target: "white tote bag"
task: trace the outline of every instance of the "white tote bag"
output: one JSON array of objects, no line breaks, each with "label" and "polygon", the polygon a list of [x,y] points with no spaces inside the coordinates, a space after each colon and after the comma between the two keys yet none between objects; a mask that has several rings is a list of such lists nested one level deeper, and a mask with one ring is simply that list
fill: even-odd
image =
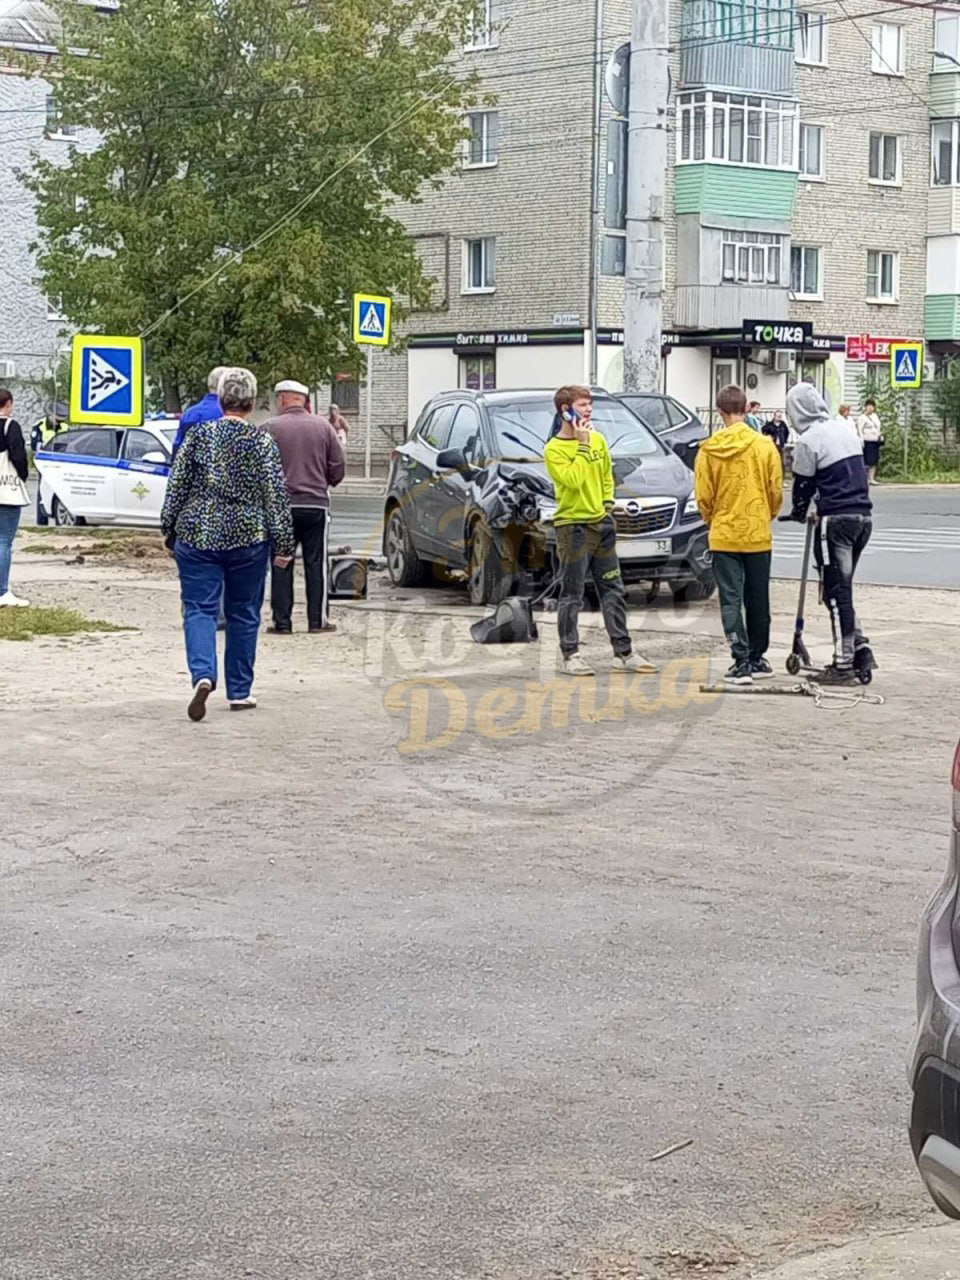
[{"label": "white tote bag", "polygon": [[[10,458],[9,449],[5,448],[0,455],[0,505],[23,507],[29,504],[30,499],[24,482],[17,472]],[[9,417],[2,422],[2,441],[6,444],[6,435]]]}]

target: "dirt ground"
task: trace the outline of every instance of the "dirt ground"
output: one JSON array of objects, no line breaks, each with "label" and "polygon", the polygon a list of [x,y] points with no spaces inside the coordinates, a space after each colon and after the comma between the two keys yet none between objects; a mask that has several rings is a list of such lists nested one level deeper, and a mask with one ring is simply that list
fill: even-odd
[{"label": "dirt ground", "polygon": [[[956,594],[864,588],[859,608],[882,666],[872,687],[886,702],[817,706],[809,697],[699,694],[725,666],[715,603],[676,611],[668,597],[631,615],[639,647],[662,667],[660,676],[556,687],[552,620],[536,646],[478,647],[468,640],[472,611],[456,592],[395,593],[376,580],[369,602],[334,606],[337,635],[261,639],[255,714],[229,715],[218,694],[203,725],[189,724],[177,587],[168,562],[136,566],[17,552],[14,586],[38,604],[63,604],[137,631],[1,645],[5,763],[0,1079],[6,1195],[0,1238],[3,1280],[305,1280],[371,1277],[405,1280],[655,1280],[695,1274],[749,1276],[823,1246],[935,1221],[912,1167],[906,1133],[916,919],[948,853],[948,768],[957,733]],[[776,585],[773,662],[782,671],[796,589]],[[608,651],[595,617],[587,619],[585,651],[601,665]],[[812,604],[809,645],[826,654],[826,617]]]}]

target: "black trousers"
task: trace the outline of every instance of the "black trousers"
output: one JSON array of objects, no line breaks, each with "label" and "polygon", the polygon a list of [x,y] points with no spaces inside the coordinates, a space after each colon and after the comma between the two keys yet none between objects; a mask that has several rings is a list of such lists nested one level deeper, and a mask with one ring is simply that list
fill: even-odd
[{"label": "black trousers", "polygon": [[755,661],[763,657],[769,645],[771,620],[769,594],[771,552],[736,552],[714,551],[712,555],[713,569],[718,588],[722,623],[735,663]]},{"label": "black trousers", "polygon": [[599,523],[561,525],[556,527],[556,547],[561,576],[561,584],[557,618],[560,649],[564,656],[569,656],[579,649],[578,615],[582,607],[585,583],[588,573],[596,586],[605,625],[616,655],[625,656],[631,653],[632,646],[626,618],[626,600],[616,548],[616,532],[613,517],[607,517]]},{"label": "black trousers", "polygon": [[[329,511],[321,508],[293,507],[292,515],[295,538],[302,551],[306,591],[308,626],[315,629],[328,623],[328,592],[327,551]],[[271,600],[274,625],[278,631],[292,630],[292,613],[294,602],[294,563],[284,568],[272,567]]]},{"label": "black trousers", "polygon": [[839,667],[850,668],[853,664],[855,652],[864,642],[855,611],[853,597],[853,581],[855,570],[872,533],[871,517],[858,515],[822,516],[814,546],[816,563],[821,576],[823,598],[830,614],[834,643],[834,662]]}]

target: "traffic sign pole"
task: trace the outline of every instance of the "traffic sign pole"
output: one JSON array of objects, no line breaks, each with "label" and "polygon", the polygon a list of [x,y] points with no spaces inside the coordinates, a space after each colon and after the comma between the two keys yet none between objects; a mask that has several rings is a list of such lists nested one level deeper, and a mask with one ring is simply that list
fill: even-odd
[{"label": "traffic sign pole", "polygon": [[366,429],[364,475],[365,480],[371,480],[372,430],[372,398],[373,370],[373,345],[367,345],[366,352]]}]

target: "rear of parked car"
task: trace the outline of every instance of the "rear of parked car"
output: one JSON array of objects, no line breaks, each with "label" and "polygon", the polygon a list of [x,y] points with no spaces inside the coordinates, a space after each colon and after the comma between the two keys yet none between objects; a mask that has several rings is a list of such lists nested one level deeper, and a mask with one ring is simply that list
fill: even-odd
[{"label": "rear of parked car", "polygon": [[952,766],[952,829],[948,863],[944,879],[923,913],[918,961],[917,988],[918,1024],[911,1065],[911,1077],[914,1093],[910,1127],[911,1144],[923,1181],[936,1204],[948,1216],[960,1219],[960,747],[958,743]]},{"label": "rear of parked car", "polygon": [[675,452],[687,466],[693,469],[700,444],[710,433],[697,415],[671,396],[662,393],[646,392],[623,392],[618,397],[657,434],[661,441]]}]

